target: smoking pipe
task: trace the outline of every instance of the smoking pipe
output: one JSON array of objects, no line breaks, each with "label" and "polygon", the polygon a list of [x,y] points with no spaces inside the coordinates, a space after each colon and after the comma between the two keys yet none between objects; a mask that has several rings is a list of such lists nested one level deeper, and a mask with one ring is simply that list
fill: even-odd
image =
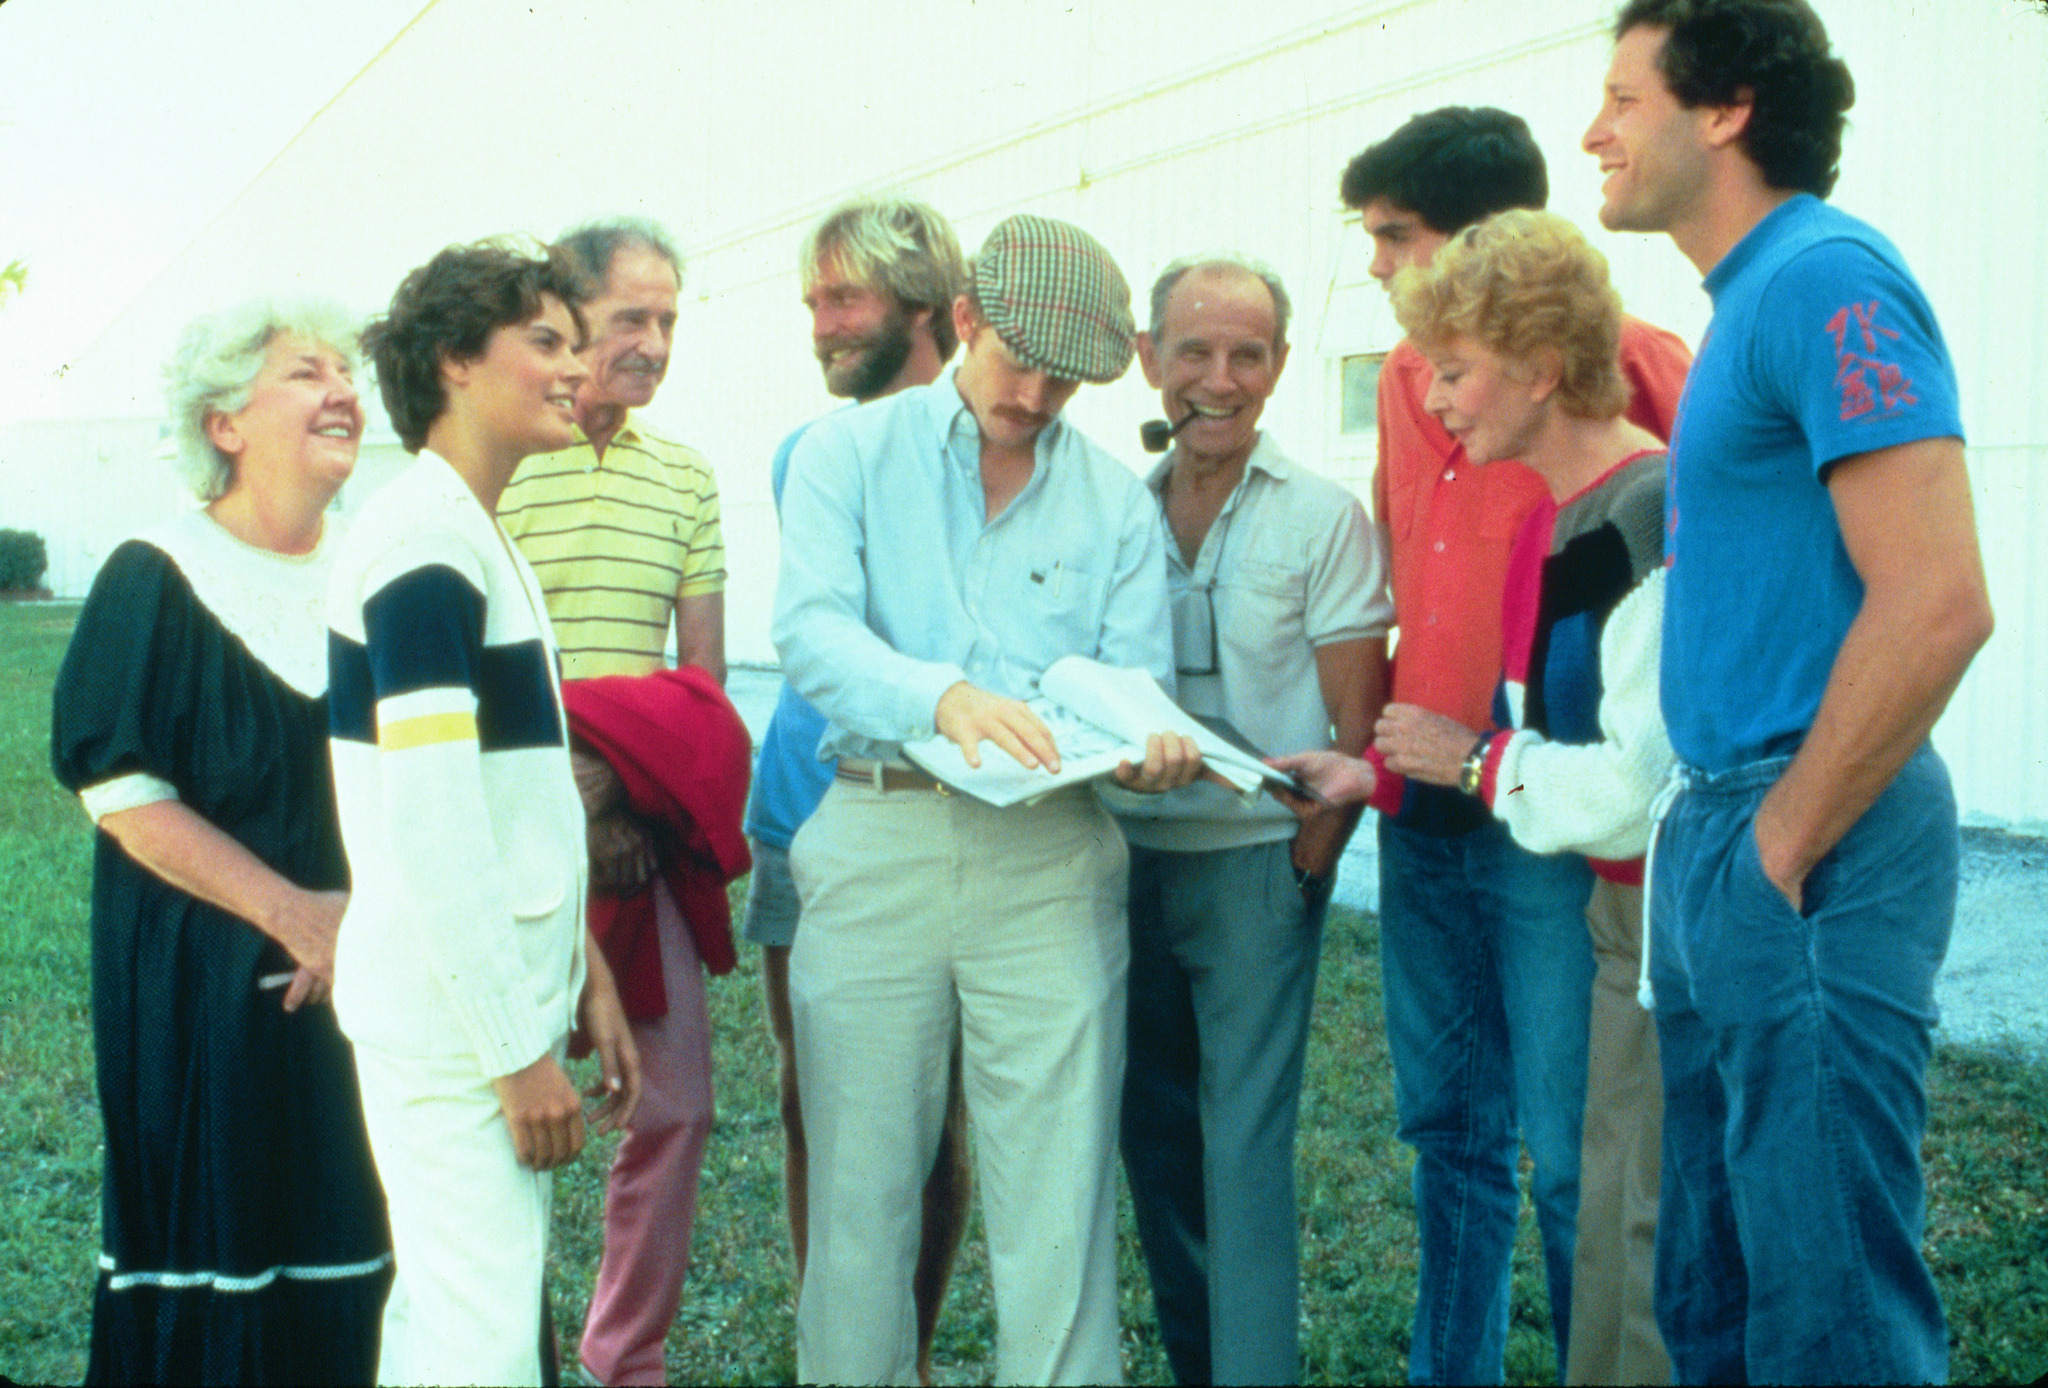
[{"label": "smoking pipe", "polygon": [[1164,419],[1145,421],[1140,427],[1142,447],[1149,453],[1164,453],[1168,449],[1171,439],[1197,417],[1197,411],[1191,408],[1188,413],[1177,423],[1171,425]]}]

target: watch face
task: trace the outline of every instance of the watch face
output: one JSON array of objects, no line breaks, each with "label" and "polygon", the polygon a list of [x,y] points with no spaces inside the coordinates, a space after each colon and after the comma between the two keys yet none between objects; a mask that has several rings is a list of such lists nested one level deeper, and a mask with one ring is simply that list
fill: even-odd
[{"label": "watch face", "polygon": [[1487,745],[1487,741],[1483,740],[1474,747],[1462,766],[1459,779],[1459,789],[1464,793],[1475,796],[1479,793],[1483,776]]}]

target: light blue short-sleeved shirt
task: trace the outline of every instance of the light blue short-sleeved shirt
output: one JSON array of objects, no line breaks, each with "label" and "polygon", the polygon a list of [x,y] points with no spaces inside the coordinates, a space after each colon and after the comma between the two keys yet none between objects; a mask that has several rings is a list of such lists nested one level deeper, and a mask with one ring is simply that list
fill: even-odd
[{"label": "light blue short-sleeved shirt", "polygon": [[1153,499],[1133,473],[1058,418],[1038,434],[1034,475],[997,517],[986,519],[978,426],[949,373],[938,381],[820,419],[803,435],[792,457],[782,502],[782,557],[772,633],[787,679],[828,721],[822,754],[863,759],[895,759],[903,742],[932,735],[939,696],[961,679],[1007,697],[1030,698],[1045,667],[1068,653],[1150,671],[1172,693],[1174,670],[1164,554]]},{"label": "light blue short-sleeved shirt", "polygon": [[[1180,704],[1191,713],[1224,717],[1257,748],[1272,755],[1330,747],[1332,728],[1315,653],[1323,645],[1385,637],[1393,620],[1384,544],[1355,496],[1335,483],[1298,467],[1262,431],[1234,488],[1190,565],[1178,551],[1165,511],[1164,492],[1177,455],[1169,453],[1147,478],[1164,547],[1182,671],[1213,669],[1213,674],[1180,674]],[[1278,800],[1266,795],[1249,800],[1204,781],[1159,796],[1113,795],[1107,799],[1133,844],[1171,851],[1207,851],[1292,838],[1299,822]]]}]

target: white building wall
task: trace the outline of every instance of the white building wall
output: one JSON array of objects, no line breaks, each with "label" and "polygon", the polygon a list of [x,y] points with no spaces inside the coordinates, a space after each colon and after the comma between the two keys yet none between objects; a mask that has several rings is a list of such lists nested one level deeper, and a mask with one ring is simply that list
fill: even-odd
[{"label": "white building wall", "polygon": [[[1196,249],[1236,246],[1279,267],[1296,298],[1295,354],[1266,422],[1297,458],[1369,495],[1371,440],[1337,432],[1338,362],[1345,352],[1385,350],[1399,334],[1366,271],[1367,243],[1337,207],[1336,178],[1351,154],[1416,111],[1451,102],[1495,104],[1526,114],[1551,160],[1552,206],[1577,220],[1608,252],[1631,310],[1696,341],[1708,315],[1696,272],[1663,237],[1616,237],[1596,227],[1597,176],[1576,143],[1592,112],[1608,49],[1606,5],[1440,2],[1365,7],[1069,112],[1006,144],[891,171],[875,185],[903,187],[953,212],[970,247],[999,216],[1022,206],[1081,222],[1113,248],[1140,294],[1167,258]],[[2048,132],[2038,75],[2048,67],[2048,26],[2017,4],[1965,0],[1943,8],[1871,3],[1826,7],[1835,38],[1860,80],[1836,203],[1879,224],[1904,250],[1946,324],[1963,389],[1972,471],[1999,634],[1977,661],[1937,734],[1971,818],[2039,828],[2048,823],[2048,795],[2024,720],[2048,656],[2048,566],[2028,539],[2048,517],[2048,403],[2026,383],[2048,377],[2048,171]],[[787,261],[819,199],[794,216],[700,253],[695,271],[703,339],[724,340],[795,293]],[[727,484],[735,655],[758,659],[772,588],[764,566],[747,578],[752,556],[775,552],[766,488]],[[1070,416],[1138,467],[1134,423],[1157,409],[1133,377],[1077,397]],[[733,450],[760,451],[781,429],[758,406],[734,424]],[[758,342],[755,369],[772,381],[801,350],[801,321],[789,323],[786,348]]]},{"label": "white building wall", "polygon": [[[1295,350],[1266,422],[1296,459],[1367,492],[1372,443],[1338,432],[1338,364],[1345,353],[1385,350],[1396,336],[1360,233],[1338,205],[1337,180],[1348,157],[1418,111],[1451,102],[1499,105],[1526,115],[1550,160],[1552,203],[1607,250],[1630,310],[1695,341],[1707,318],[1697,274],[1664,237],[1613,237],[1595,225],[1599,177],[1576,143],[1598,102],[1612,5],[1604,0],[1387,0],[1345,7],[1318,0],[1198,0],[1166,10],[1135,0],[884,2],[859,10],[793,3],[738,12],[708,0],[652,8],[625,0],[553,0],[509,17],[485,0],[440,0],[249,188],[73,372],[72,423],[0,429],[0,524],[50,517],[54,584],[78,592],[97,558],[162,489],[113,475],[154,443],[154,369],[179,321],[262,283],[324,289],[367,312],[435,245],[505,228],[548,234],[595,211],[640,211],[672,226],[690,262],[674,366],[650,422],[703,449],[720,472],[731,573],[727,615],[734,658],[772,659],[766,636],[778,544],[766,473],[786,430],[831,407],[811,358],[793,260],[807,226],[847,193],[905,190],[949,212],[969,250],[1009,211],[1032,210],[1079,221],[1112,248],[1142,301],[1154,273],[1176,254],[1234,247],[1274,263],[1296,299]],[[1821,0],[1820,9],[1860,85],[1835,202],[1886,230],[1926,284],[1957,360],[1999,635],[1976,663],[1937,734],[1973,818],[2048,828],[2048,785],[2025,720],[2048,663],[2048,576],[2031,540],[2048,514],[2048,491],[2034,481],[2048,461],[2048,314],[2048,21],[2023,0]],[[1123,383],[1081,391],[1069,415],[1110,449],[1143,468],[1134,428],[1158,409],[1135,371]],[[562,73],[565,56],[609,26],[630,26],[637,43],[609,47],[606,70]],[[89,475],[106,504],[71,497],[44,478]]]},{"label": "white building wall", "polygon": [[2034,3],[1963,0],[1948,4],[1863,6],[1851,24],[1830,26],[1857,76],[1858,94],[1837,202],[1876,223],[1900,247],[1933,302],[1957,365],[1982,550],[1999,628],[1964,680],[1934,737],[1955,778],[1960,805],[1976,821],[2048,828],[2048,779],[2032,732],[2048,667],[2048,574],[2039,539],[2048,529],[2048,411],[2041,386],[2048,378],[2048,193],[2048,19]]},{"label": "white building wall", "polygon": [[44,536],[49,564],[43,583],[59,596],[83,595],[107,554],[125,535],[191,503],[169,462],[137,468],[136,459],[151,459],[169,447],[155,418],[38,421],[0,429],[0,527],[31,530]]}]

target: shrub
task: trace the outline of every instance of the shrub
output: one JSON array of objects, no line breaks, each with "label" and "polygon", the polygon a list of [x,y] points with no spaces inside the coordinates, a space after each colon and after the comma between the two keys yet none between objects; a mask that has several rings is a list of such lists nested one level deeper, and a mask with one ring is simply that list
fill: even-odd
[{"label": "shrub", "polygon": [[0,591],[38,590],[48,565],[47,551],[43,537],[33,532],[0,528]]}]

